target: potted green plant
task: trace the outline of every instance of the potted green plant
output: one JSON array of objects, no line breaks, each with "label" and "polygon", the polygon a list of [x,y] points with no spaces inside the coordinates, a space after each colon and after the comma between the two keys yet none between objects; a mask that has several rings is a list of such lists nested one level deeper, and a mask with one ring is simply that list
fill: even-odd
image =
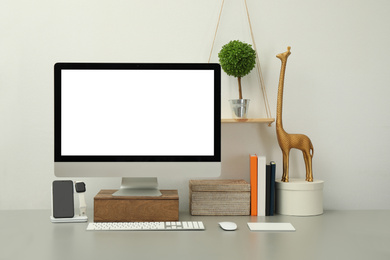
[{"label": "potted green plant", "polygon": [[251,70],[255,67],[256,61],[256,53],[250,44],[245,43],[238,40],[234,40],[224,45],[218,54],[220,64],[222,68],[227,75],[236,77],[238,81],[239,99],[235,99],[229,100],[233,110],[235,116],[240,117],[246,117],[247,111],[249,104],[250,99],[243,99],[241,83],[241,78],[249,74]]}]

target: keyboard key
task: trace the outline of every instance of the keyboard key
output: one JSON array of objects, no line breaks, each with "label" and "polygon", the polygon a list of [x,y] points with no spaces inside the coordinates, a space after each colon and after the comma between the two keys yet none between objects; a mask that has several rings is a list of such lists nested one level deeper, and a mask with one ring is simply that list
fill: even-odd
[{"label": "keyboard key", "polygon": [[193,222],[193,226],[195,229],[199,229],[198,222]]}]

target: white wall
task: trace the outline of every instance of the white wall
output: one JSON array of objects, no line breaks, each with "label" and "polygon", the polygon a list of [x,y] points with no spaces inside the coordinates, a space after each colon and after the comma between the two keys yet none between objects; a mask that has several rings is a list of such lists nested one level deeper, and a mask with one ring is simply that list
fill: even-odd
[{"label": "white wall", "polygon": [[[315,154],[313,161],[314,178],[325,180],[324,205],[325,209],[390,209],[390,188],[388,190],[390,161],[386,158],[389,153],[390,106],[387,100],[389,81],[390,36],[388,32],[390,3],[384,0],[369,1],[335,0],[324,1],[308,0],[289,1],[285,0],[247,0],[273,117],[276,117],[276,100],[280,63],[275,55],[286,50],[288,44],[292,47],[286,73],[284,104],[284,125],[287,131],[307,134],[314,144]],[[53,64],[58,61],[147,62],[207,62],[221,1],[199,0],[117,0],[109,1],[1,0],[0,6],[0,209],[21,209],[50,208],[50,184],[55,179],[53,171]],[[249,180],[248,154],[253,153],[265,154],[269,160],[275,160],[278,166],[277,175],[281,176],[281,153],[277,143],[274,123],[271,127],[261,124],[222,124],[223,172],[221,178],[241,178]],[[211,62],[218,62],[217,54],[223,44],[234,39],[251,42],[243,1],[226,0]],[[250,117],[265,116],[255,73],[243,79],[244,96],[252,99]],[[94,195],[102,188],[117,188],[120,182],[118,178],[86,179],[88,205],[92,205]],[[188,208],[188,179],[180,178],[174,181],[161,179],[162,188],[179,188],[181,211]],[[223,75],[223,117],[229,117],[228,99],[237,97],[236,80]],[[300,152],[294,150],[291,155],[291,177],[304,177],[304,164]]]}]

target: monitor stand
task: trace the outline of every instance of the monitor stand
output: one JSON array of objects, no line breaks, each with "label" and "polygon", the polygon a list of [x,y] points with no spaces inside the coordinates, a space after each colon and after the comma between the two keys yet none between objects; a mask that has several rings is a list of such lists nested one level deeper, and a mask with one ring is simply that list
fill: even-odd
[{"label": "monitor stand", "polygon": [[145,178],[131,177],[123,177],[120,189],[116,192],[111,195],[116,196],[146,196],[155,197],[160,196],[162,195],[158,188],[158,182],[156,177]]}]

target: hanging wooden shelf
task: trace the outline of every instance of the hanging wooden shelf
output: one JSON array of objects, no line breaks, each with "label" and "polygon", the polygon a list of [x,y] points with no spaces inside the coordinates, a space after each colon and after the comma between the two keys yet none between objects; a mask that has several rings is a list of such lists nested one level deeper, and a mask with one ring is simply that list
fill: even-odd
[{"label": "hanging wooden shelf", "polygon": [[[252,41],[254,49],[256,53],[256,61],[257,73],[259,78],[260,84],[260,88],[262,92],[265,106],[266,118],[258,118],[236,119],[231,118],[227,119],[221,119],[221,123],[268,123],[268,126],[271,126],[272,123],[275,122],[275,118],[272,117],[268,100],[264,82],[263,77],[261,70],[260,60],[259,59],[252,28],[249,12],[247,4],[247,0],[244,0],[247,17]],[[222,12],[225,0],[222,0],[221,6],[218,19],[216,28],[209,56],[208,63],[210,63],[211,58],[213,51],[215,41],[220,22]]]},{"label": "hanging wooden shelf", "polygon": [[275,118],[255,118],[237,119],[232,119],[228,118],[230,119],[221,119],[221,123],[268,123],[269,125],[275,122]]}]

